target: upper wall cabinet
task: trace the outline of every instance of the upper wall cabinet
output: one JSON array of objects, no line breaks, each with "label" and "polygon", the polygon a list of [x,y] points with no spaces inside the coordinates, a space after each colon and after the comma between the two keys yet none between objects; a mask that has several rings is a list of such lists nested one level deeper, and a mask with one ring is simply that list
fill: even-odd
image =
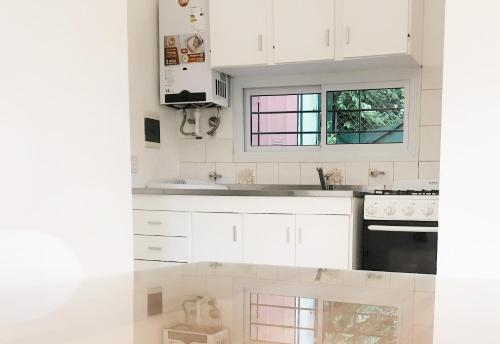
[{"label": "upper wall cabinet", "polygon": [[396,54],[404,54],[408,52],[408,44],[410,32],[409,19],[409,0],[338,0],[339,11],[338,20],[341,27],[340,32],[343,37],[342,42],[342,54],[343,58],[383,55]]},{"label": "upper wall cabinet", "polygon": [[213,67],[230,66],[238,66],[263,65],[268,63],[269,38],[268,29],[271,12],[271,2],[268,0],[210,0],[209,6],[210,20],[210,37],[211,63]]},{"label": "upper wall cabinet", "polygon": [[334,0],[273,0],[274,52],[274,63],[280,63],[310,61],[334,59]]}]

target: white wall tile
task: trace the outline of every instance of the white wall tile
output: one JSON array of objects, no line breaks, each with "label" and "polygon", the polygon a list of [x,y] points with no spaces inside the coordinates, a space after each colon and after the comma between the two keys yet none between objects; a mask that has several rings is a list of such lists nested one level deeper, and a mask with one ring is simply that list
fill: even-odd
[{"label": "white wall tile", "polygon": [[419,325],[433,326],[434,312],[434,293],[425,293],[415,292],[414,297],[414,324]]},{"label": "white wall tile", "polygon": [[369,170],[375,170],[380,171],[386,174],[375,177],[369,176],[369,185],[392,185],[394,177],[394,162],[370,162]]},{"label": "white wall tile", "polygon": [[258,163],[257,166],[257,184],[278,184],[279,178],[278,180],[279,174],[279,168],[278,163]]},{"label": "white wall tile", "polygon": [[185,178],[195,178],[195,170],[196,164],[194,163],[189,163],[180,163],[179,166],[179,176]]},{"label": "white wall tile", "polygon": [[245,179],[248,177],[250,179],[251,176],[246,176],[245,174],[245,170],[249,170],[253,175],[253,183],[254,185],[257,181],[257,172],[256,163],[237,163],[235,164],[236,168],[236,183],[239,184],[251,184],[250,180]]},{"label": "white wall tile", "polygon": [[403,180],[418,179],[418,162],[394,162],[394,180]]},{"label": "white wall tile", "polygon": [[343,161],[338,163],[323,163],[323,167],[325,174],[329,173],[336,169],[340,171],[341,177],[341,184],[345,184],[346,182],[346,165]]},{"label": "white wall tile", "polygon": [[441,126],[425,126],[420,128],[420,161],[438,161],[440,158],[440,148],[441,130]]},{"label": "white wall tile", "polygon": [[317,172],[316,168],[324,166],[321,164],[323,163],[301,163],[300,170],[300,184],[307,185],[315,185],[320,183],[318,176],[318,172]]},{"label": "white wall tile", "polygon": [[424,29],[423,36],[424,34],[423,45],[423,65],[425,66],[442,64],[443,59],[444,37],[445,2],[445,0],[424,0]]},{"label": "white wall tile", "polygon": [[300,163],[279,163],[279,184],[289,184],[293,185],[300,184],[300,180],[301,168]]},{"label": "white wall tile", "polygon": [[435,283],[436,277],[433,275],[415,275],[415,290],[419,292],[423,292],[434,293],[435,291]]},{"label": "white wall tile", "polygon": [[439,179],[440,171],[440,163],[438,162],[421,162],[423,161],[419,162],[419,179]]},{"label": "white wall tile", "polygon": [[423,90],[421,94],[421,126],[432,125],[441,125],[442,94],[442,90]]},{"label": "white wall tile", "polygon": [[236,168],[234,163],[216,163],[216,172],[222,176],[221,179],[217,181],[217,183],[224,184],[236,184]]},{"label": "white wall tile", "polygon": [[180,162],[205,162],[205,140],[187,139],[179,139],[179,158]]},{"label": "white wall tile", "polygon": [[368,181],[369,163],[367,162],[346,162],[346,184],[351,185],[368,185]]},{"label": "white wall tile", "polygon": [[215,164],[213,163],[196,163],[195,170],[195,175],[196,179],[207,181],[210,181],[209,177],[209,173],[215,171]]},{"label": "white wall tile", "polygon": [[233,162],[233,141],[229,139],[207,139],[206,142],[206,162]]},{"label": "white wall tile", "polygon": [[366,272],[366,285],[367,287],[380,288],[389,288],[390,286],[390,275],[392,275],[388,272],[376,272],[372,271],[374,272]]},{"label": "white wall tile", "polygon": [[393,289],[398,290],[413,291],[415,282],[414,279],[414,274],[398,273],[391,273],[390,282],[390,288]]},{"label": "white wall tile", "polygon": [[433,89],[442,89],[443,70],[442,65],[438,66],[424,66],[422,69],[422,90]]},{"label": "white wall tile", "polygon": [[414,344],[433,344],[433,327],[431,326],[427,326],[415,325],[413,326],[412,335],[412,339],[411,343]]}]

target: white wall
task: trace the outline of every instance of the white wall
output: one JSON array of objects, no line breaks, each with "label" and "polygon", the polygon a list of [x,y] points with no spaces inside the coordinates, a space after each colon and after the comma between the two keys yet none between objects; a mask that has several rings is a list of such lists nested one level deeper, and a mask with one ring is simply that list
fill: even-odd
[{"label": "white wall", "polygon": [[473,3],[459,1],[447,1],[446,8],[442,144],[440,212],[440,232],[438,251],[438,271],[439,279],[437,285],[435,343],[498,343],[498,320],[500,316],[500,272],[499,259],[500,235],[498,223],[498,194],[500,190],[497,182],[499,167],[498,159],[500,147],[498,131],[500,124],[499,110],[494,105],[498,97],[500,73],[499,65],[500,51],[498,43],[500,2],[480,0]]},{"label": "white wall", "polygon": [[[158,0],[128,0],[128,20],[130,93],[131,148],[132,155],[138,158],[138,172],[133,174],[133,187],[142,187],[148,180],[177,176],[178,169],[177,146],[177,123],[174,112],[160,105],[159,86],[159,76],[158,11]],[[146,148],[144,144],[144,117],[150,117],[160,119],[161,127],[161,149]]]},{"label": "white wall", "polygon": [[[240,183],[240,172],[247,168],[254,170],[258,184],[272,183],[291,184],[317,184],[317,178],[315,167],[322,165],[326,169],[337,168],[341,170],[344,177],[344,183],[351,184],[391,184],[394,180],[423,178],[439,178],[439,151],[441,116],[442,66],[444,15],[444,0],[424,0],[424,33],[422,83],[420,135],[419,161],[404,162],[396,161],[347,161],[326,163],[297,161],[293,163],[276,161],[272,162],[267,161],[246,163],[236,162],[233,155],[233,129],[231,108],[223,111],[222,124],[215,139],[197,140],[189,138],[180,138],[179,149],[179,172],[181,176],[207,180],[209,171],[216,171],[223,176],[222,183]],[[385,177],[369,178],[367,171],[372,168],[387,172]],[[204,118],[208,117],[207,113]]]},{"label": "white wall", "polygon": [[132,256],[128,84],[126,3],[118,0],[69,1],[65,0],[2,1],[0,8],[0,76],[0,150],[2,159],[0,211],[0,343],[93,343],[131,343],[132,299]]}]

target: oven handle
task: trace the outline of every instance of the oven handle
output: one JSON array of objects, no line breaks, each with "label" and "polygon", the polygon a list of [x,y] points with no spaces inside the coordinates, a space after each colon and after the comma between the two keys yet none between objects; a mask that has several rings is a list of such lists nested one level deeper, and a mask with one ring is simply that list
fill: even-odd
[{"label": "oven handle", "polygon": [[384,231],[405,232],[438,232],[438,227],[413,226],[400,226],[378,225],[368,225],[368,229],[374,231]]}]

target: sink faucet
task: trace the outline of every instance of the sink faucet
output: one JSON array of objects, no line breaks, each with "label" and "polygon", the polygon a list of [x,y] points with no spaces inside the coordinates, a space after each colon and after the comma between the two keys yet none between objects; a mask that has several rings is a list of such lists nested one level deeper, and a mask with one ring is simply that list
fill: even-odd
[{"label": "sink faucet", "polygon": [[[316,169],[318,173],[318,175],[322,189],[323,190],[329,190],[330,188],[329,182],[329,178],[339,172],[336,171],[338,170],[331,171],[333,172],[327,173],[325,174],[322,167],[317,167]],[[334,186],[332,185],[331,185],[332,187]]]}]

